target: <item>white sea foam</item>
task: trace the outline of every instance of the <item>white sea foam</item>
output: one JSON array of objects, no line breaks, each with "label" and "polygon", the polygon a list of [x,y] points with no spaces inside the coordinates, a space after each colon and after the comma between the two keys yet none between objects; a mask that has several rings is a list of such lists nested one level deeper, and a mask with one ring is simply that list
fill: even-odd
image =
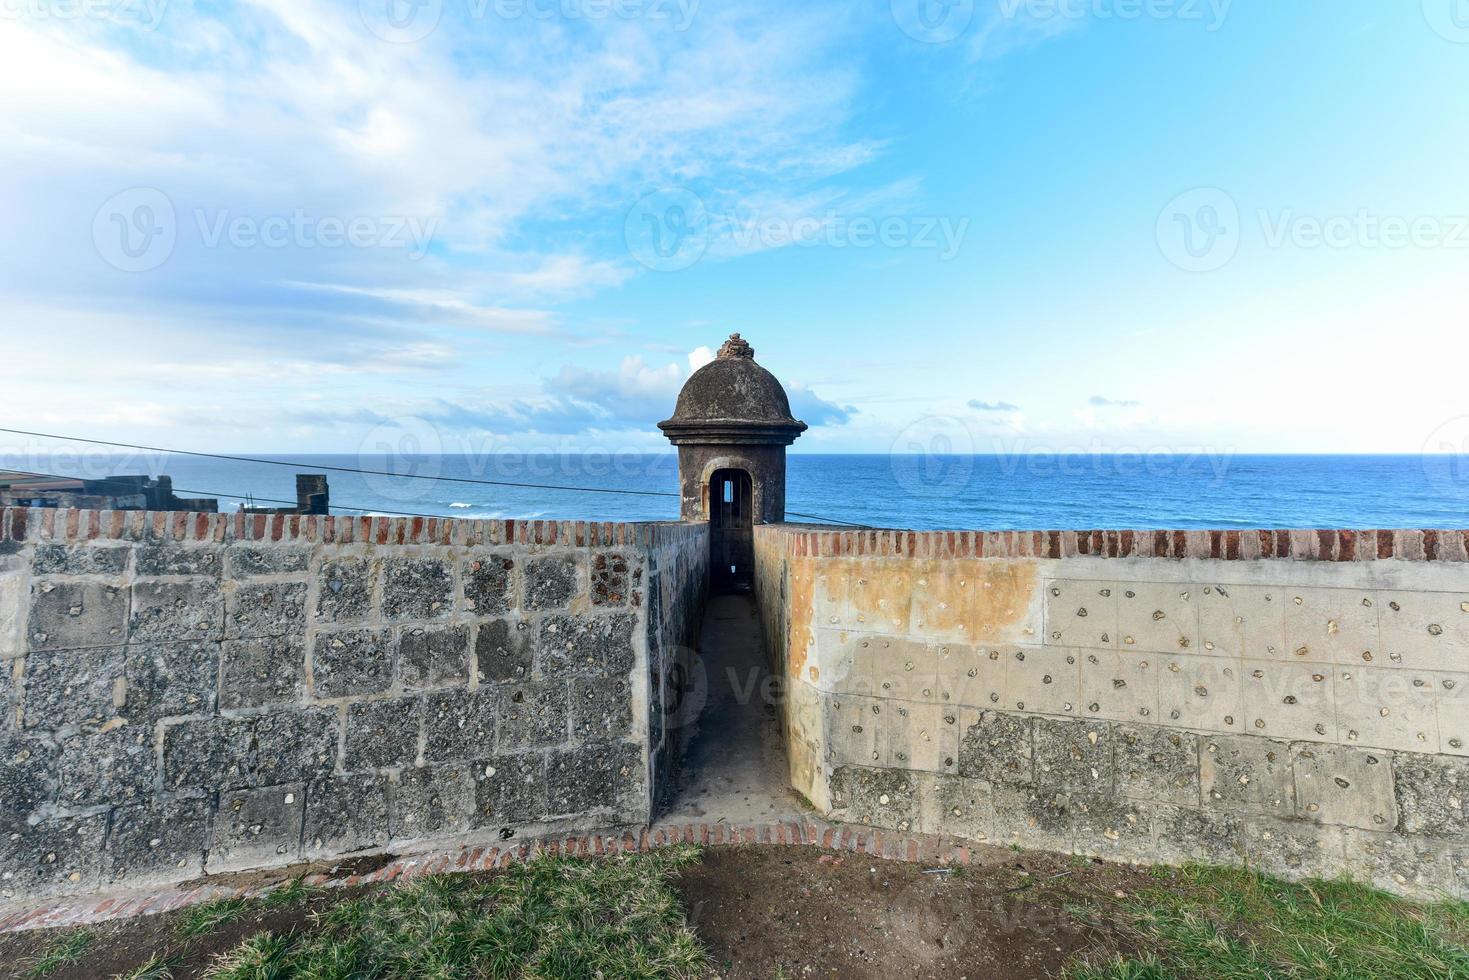
[{"label": "white sea foam", "polygon": [[454,502],[449,505],[450,508],[457,509],[469,509],[473,507],[473,504],[464,502]]}]

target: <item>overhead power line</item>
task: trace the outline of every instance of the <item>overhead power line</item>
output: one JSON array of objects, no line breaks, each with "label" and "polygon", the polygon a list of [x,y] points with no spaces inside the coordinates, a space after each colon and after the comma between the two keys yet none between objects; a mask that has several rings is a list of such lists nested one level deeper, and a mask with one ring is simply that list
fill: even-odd
[{"label": "overhead power line", "polygon": [[[294,468],[308,467],[313,470],[497,487],[675,498],[682,496],[675,492],[512,482],[463,477],[408,473],[234,455],[181,450],[0,427],[0,433],[175,455]],[[868,525],[787,510],[788,515],[829,524],[868,529]],[[430,516],[419,514],[333,504],[341,509],[363,511],[395,516]],[[178,492],[243,500],[243,495],[205,491],[182,490]],[[297,501],[256,497],[262,501],[292,504]],[[44,476],[50,474],[30,474]],[[52,477],[68,479],[72,477]]]}]

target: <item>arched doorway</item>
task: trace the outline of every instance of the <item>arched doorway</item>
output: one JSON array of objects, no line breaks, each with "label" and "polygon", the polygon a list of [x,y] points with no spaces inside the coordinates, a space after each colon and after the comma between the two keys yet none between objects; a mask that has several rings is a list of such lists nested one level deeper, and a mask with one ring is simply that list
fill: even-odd
[{"label": "arched doorway", "polygon": [[745,470],[719,469],[712,474],[707,490],[711,541],[711,588],[717,594],[750,592],[753,572],[753,497],[751,476]]}]

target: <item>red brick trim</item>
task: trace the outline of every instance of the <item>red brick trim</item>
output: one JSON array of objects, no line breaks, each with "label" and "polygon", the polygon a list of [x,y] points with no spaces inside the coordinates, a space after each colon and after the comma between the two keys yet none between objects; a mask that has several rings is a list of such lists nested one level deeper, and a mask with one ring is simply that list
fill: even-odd
[{"label": "red brick trim", "polygon": [[[705,846],[800,846],[862,854],[883,860],[951,866],[970,865],[972,843],[961,843],[951,838],[836,826],[810,819],[739,827],[721,823],[656,826],[634,836],[632,832],[551,836],[507,846],[466,845],[458,850],[397,858],[366,875],[338,876],[312,874],[303,879],[308,886],[334,888],[408,880],[426,875],[491,870],[524,861],[543,853],[582,857],[600,857],[643,852],[681,844]],[[61,899],[39,906],[12,910],[0,915],[0,933],[66,926],[74,926],[171,911],[220,899],[260,897],[285,882],[251,886],[234,886],[205,880],[155,891]]]},{"label": "red brick trim", "polygon": [[782,552],[789,557],[860,556],[935,559],[1002,558],[1036,558],[1059,559],[1081,556],[1112,559],[1151,558],[1242,561],[1277,560],[1348,563],[1388,560],[1461,563],[1469,562],[1469,530],[1417,529],[1385,530],[1330,529],[1302,530],[1188,530],[976,531],[856,531],[817,529],[791,524],[758,526],[757,535],[778,535]]}]

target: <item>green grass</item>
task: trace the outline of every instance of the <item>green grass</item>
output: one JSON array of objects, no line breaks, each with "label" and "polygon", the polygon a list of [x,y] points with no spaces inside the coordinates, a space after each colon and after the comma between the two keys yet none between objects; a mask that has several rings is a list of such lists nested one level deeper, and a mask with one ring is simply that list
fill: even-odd
[{"label": "green grass", "polygon": [[190,939],[210,934],[221,926],[241,918],[252,910],[252,903],[243,898],[217,900],[190,907],[181,912],[174,933],[181,939]]},{"label": "green grass", "polygon": [[1079,916],[1122,923],[1146,955],[1077,965],[1068,970],[1066,980],[1161,980],[1182,977],[1240,980],[1247,978],[1301,978],[1305,980],[1357,980],[1361,978],[1421,978],[1425,980],[1469,979],[1469,904],[1458,902],[1419,906],[1363,885],[1345,881],[1289,883],[1239,869],[1185,868],[1126,898],[1072,911]]},{"label": "green grass", "polygon": [[216,958],[206,975],[214,980],[323,980],[469,977],[514,980],[552,980],[590,977],[682,980],[703,975],[706,955],[689,927],[669,878],[676,870],[700,859],[696,848],[670,848],[647,854],[598,861],[543,857],[487,879],[464,876],[430,877],[342,902],[315,916],[315,929],[291,935],[260,933]]},{"label": "green grass", "polygon": [[23,975],[30,980],[40,980],[64,966],[72,965],[80,961],[92,945],[93,934],[84,928],[61,934],[46,951]]}]

